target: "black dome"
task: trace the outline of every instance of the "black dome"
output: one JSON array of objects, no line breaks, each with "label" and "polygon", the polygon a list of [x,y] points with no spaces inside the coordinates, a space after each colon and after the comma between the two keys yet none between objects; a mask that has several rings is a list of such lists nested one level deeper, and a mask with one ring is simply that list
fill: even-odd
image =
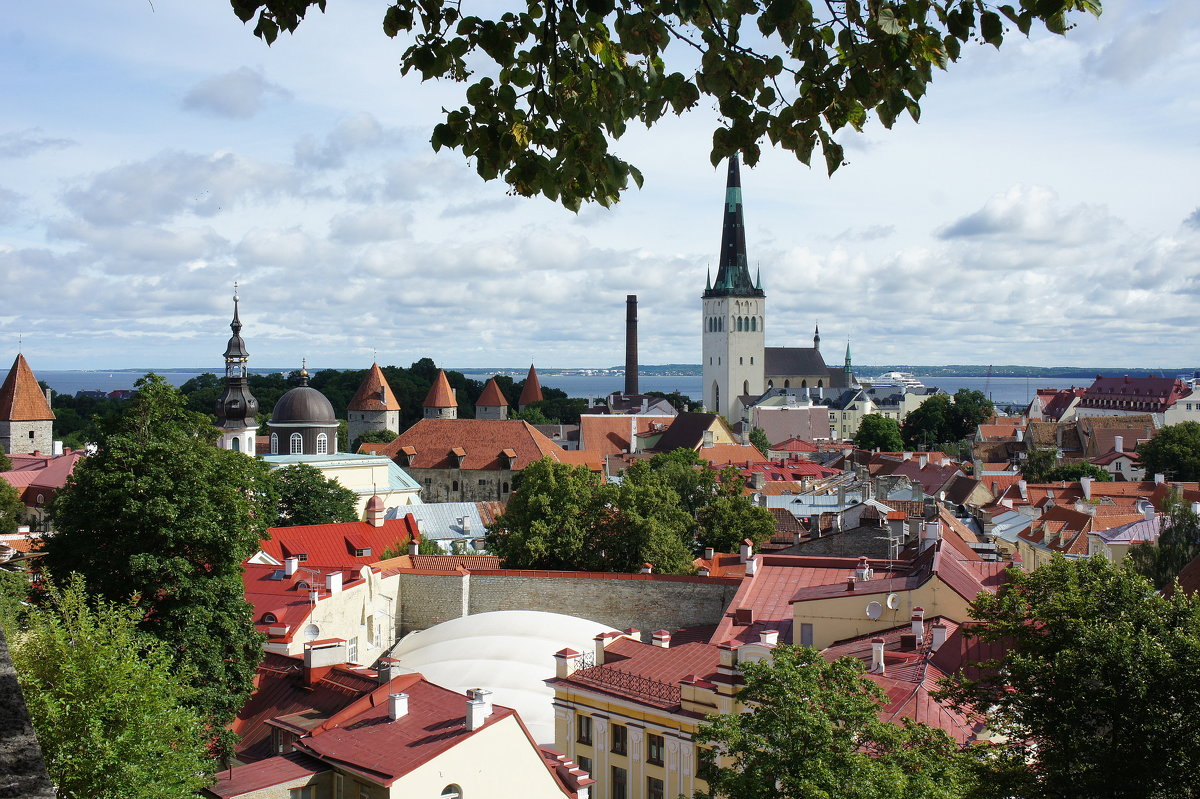
[{"label": "black dome", "polygon": [[326,424],[334,426],[338,424],[331,403],[322,393],[311,387],[303,385],[289,390],[275,404],[270,422],[274,425],[305,424]]}]

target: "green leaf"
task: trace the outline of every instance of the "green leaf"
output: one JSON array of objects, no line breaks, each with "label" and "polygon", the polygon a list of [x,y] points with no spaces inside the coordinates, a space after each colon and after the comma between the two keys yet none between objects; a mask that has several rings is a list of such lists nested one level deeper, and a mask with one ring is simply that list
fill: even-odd
[{"label": "green leaf", "polygon": [[980,28],[983,39],[994,46],[999,48],[1003,40],[1003,24],[998,14],[991,11],[985,11],[980,18]]}]

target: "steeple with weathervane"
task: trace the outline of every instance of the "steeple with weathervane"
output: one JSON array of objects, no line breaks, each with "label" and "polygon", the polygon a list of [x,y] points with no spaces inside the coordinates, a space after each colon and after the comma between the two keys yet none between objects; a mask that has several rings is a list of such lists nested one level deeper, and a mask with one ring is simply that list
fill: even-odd
[{"label": "steeple with weathervane", "polygon": [[216,403],[217,426],[221,429],[220,448],[243,452],[254,458],[256,451],[256,442],[258,403],[248,388],[248,353],[241,335],[242,325],[239,316],[239,298],[235,284],[233,320],[230,325],[232,332],[224,354],[225,366],[224,391]]},{"label": "steeple with weathervane", "polygon": [[723,414],[734,423],[741,418],[740,396],[758,397],[764,390],[764,341],[765,293],[761,286],[761,271],[757,283],[751,276],[748,265],[739,160],[736,155],[729,158],[719,264],[715,280],[702,293],[702,341],[704,402],[708,411]]}]

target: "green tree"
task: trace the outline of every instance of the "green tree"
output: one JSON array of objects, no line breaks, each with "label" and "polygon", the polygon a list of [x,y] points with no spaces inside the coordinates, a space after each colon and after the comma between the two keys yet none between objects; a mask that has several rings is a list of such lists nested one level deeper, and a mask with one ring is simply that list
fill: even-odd
[{"label": "green tree", "polygon": [[765,432],[760,428],[757,427],[752,429],[749,435],[749,443],[755,447],[765,457],[770,447],[770,443]]},{"label": "green tree", "polygon": [[25,514],[25,506],[17,489],[7,482],[0,478],[0,534],[8,534],[15,533]]},{"label": "green tree", "polygon": [[488,549],[503,559],[507,568],[578,569],[584,561],[590,528],[598,509],[596,499],[599,479],[583,466],[573,467],[543,458],[523,468],[503,513],[496,517],[487,534]]},{"label": "green tree", "polygon": [[1028,482],[1039,483],[1046,482],[1050,473],[1054,470],[1057,462],[1057,451],[1053,448],[1042,448],[1031,446],[1027,452],[1027,456],[1021,466],[1021,474]]},{"label": "green tree", "polygon": [[[818,143],[830,175],[843,161],[843,148],[832,137],[847,126],[861,131],[872,113],[888,129],[904,113],[916,120],[933,72],[957,60],[963,43],[973,40],[1001,46],[1008,22],[1026,35],[1036,21],[1058,34],[1072,27],[1071,11],[1101,12],[1099,0],[1022,0],[998,7],[984,0],[909,0],[902,2],[839,0],[757,4],[716,0],[684,5],[653,0],[593,0],[585,4],[531,0],[479,17],[455,3],[395,0],[383,17],[384,33],[412,42],[400,57],[401,73],[418,72],[422,78],[468,82],[463,103],[452,103],[432,134],[432,146],[459,148],[485,180],[501,177],[522,197],[542,194],[575,210],[585,200],[611,205],[631,181],[641,186],[641,172],[609,150],[631,122],[652,126],[669,111],[679,115],[701,103],[718,109],[722,119],[712,135],[712,163],[741,151],[749,165],[757,163],[763,138],[809,164]],[[294,31],[311,5],[324,10],[326,0],[231,0],[235,13],[245,22],[257,17],[254,33],[270,44],[281,30]]]},{"label": "green tree", "polygon": [[320,470],[306,464],[294,464],[271,471],[271,477],[275,484],[278,495],[278,518],[275,526],[294,526],[359,521],[357,509],[358,495],[334,479],[324,477]]},{"label": "green tree", "polygon": [[695,520],[680,504],[678,496],[664,477],[656,472],[644,461],[635,461],[624,473],[619,484],[608,484],[598,488],[596,526],[589,537],[590,543],[587,564],[589,570],[635,572],[648,562],[659,572],[675,574],[692,572],[692,528]]},{"label": "green tree", "polygon": [[13,465],[11,460],[7,455],[3,446],[0,446],[0,472],[5,472],[13,469]]},{"label": "green tree", "polygon": [[357,438],[352,442],[350,452],[358,452],[360,446],[364,443],[389,443],[397,437],[397,433],[391,430],[381,430],[365,431]]},{"label": "green tree", "polygon": [[208,756],[202,719],[188,703],[188,688],[180,679],[167,646],[137,629],[145,610],[134,603],[89,602],[81,576],[77,576],[61,588],[49,585],[46,605],[26,612],[23,632],[6,625],[12,658],[49,773],[61,796],[76,799],[190,799],[210,784],[214,763]]},{"label": "green tree", "polygon": [[864,676],[860,661],[846,657],[829,663],[814,649],[783,644],[774,648],[773,657],[742,666],[745,684],[737,697],[751,712],[710,716],[694,737],[702,745],[699,774],[709,785],[711,796],[733,799],[807,799],[811,797],[837,797],[847,799],[909,799],[913,797],[949,798],[968,795],[972,784],[972,762],[944,732],[919,724],[896,725],[879,719],[878,712],[887,705],[885,692]]},{"label": "green tree", "polygon": [[1192,509],[1189,503],[1174,500],[1165,507],[1166,514],[1161,523],[1159,538],[1155,543],[1137,543],[1130,547],[1128,558],[1134,570],[1151,581],[1157,590],[1163,590],[1174,582],[1184,567],[1200,554],[1200,517]]},{"label": "green tree", "polygon": [[698,512],[697,519],[697,536],[699,548],[712,547],[718,552],[738,552],[741,544],[746,539],[750,539],[756,547],[769,540],[775,531],[775,521],[771,511],[755,505],[744,496],[718,496]]},{"label": "green tree", "polygon": [[953,395],[953,411],[952,418],[954,426],[953,440],[969,439],[975,435],[977,427],[995,414],[995,406],[987,396],[978,390],[960,389]]},{"label": "green tree", "polygon": [[554,424],[542,411],[538,406],[542,403],[536,403],[512,414],[510,418],[518,420],[523,420],[532,425],[543,425]]},{"label": "green tree", "polygon": [[1196,774],[1200,772],[1200,728],[1193,723],[1200,697],[1200,598],[1178,594],[1167,599],[1155,593],[1153,585],[1127,568],[1116,568],[1100,557],[1069,561],[1055,554],[1051,562],[1029,573],[1014,569],[996,594],[981,593],[970,610],[977,623],[969,631],[986,643],[1006,643],[1007,655],[982,664],[981,675],[971,680],[960,674],[947,683],[946,696],[960,706],[985,710],[989,730],[1000,737],[993,750],[1002,769],[988,780],[994,796],[1045,797],[1196,797]]},{"label": "green tree", "polygon": [[680,448],[673,451],[653,455],[648,462],[650,468],[665,479],[679,498],[681,507],[694,517],[718,495],[717,472],[692,449]]},{"label": "green tree", "polygon": [[142,628],[164,643],[193,685],[188,699],[216,730],[232,719],[249,694],[261,650],[261,637],[252,627],[251,608],[244,598],[241,563],[256,550],[277,516],[275,485],[262,461],[214,446],[217,436],[208,419],[185,409],[183,397],[159,376],[150,373],[137,382],[138,393],[101,432],[98,452],[80,462],[51,507],[54,535],[46,539],[44,565],[54,575],[83,574],[89,593],[120,603],[134,595],[142,615]]},{"label": "green tree", "polygon": [[885,452],[895,452],[903,450],[904,445],[898,420],[878,414],[869,414],[863,417],[853,439],[854,446],[860,449],[869,450],[878,449]]},{"label": "green tree", "polygon": [[1055,467],[1047,472],[1042,482],[1069,481],[1077,481],[1083,477],[1089,477],[1098,482],[1108,482],[1112,481],[1111,475],[1099,466],[1085,462],[1079,462]]},{"label": "green tree", "polygon": [[908,414],[901,428],[902,435],[905,446],[923,451],[936,444],[956,440],[953,402],[949,396],[942,394],[936,394],[923,402],[920,406]]},{"label": "green tree", "polygon": [[1200,481],[1200,422],[1186,421],[1162,428],[1151,440],[1138,444],[1136,450],[1142,466],[1147,474],[1163,474],[1171,481]]}]

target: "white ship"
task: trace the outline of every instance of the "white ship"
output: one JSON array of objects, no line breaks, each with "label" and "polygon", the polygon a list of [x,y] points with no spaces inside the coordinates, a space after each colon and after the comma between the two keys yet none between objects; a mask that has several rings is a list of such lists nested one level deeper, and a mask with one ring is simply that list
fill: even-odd
[{"label": "white ship", "polygon": [[924,384],[911,373],[895,371],[891,371],[874,378],[864,378],[859,380],[862,385],[874,387],[888,387],[903,388],[905,391],[924,388]]}]

